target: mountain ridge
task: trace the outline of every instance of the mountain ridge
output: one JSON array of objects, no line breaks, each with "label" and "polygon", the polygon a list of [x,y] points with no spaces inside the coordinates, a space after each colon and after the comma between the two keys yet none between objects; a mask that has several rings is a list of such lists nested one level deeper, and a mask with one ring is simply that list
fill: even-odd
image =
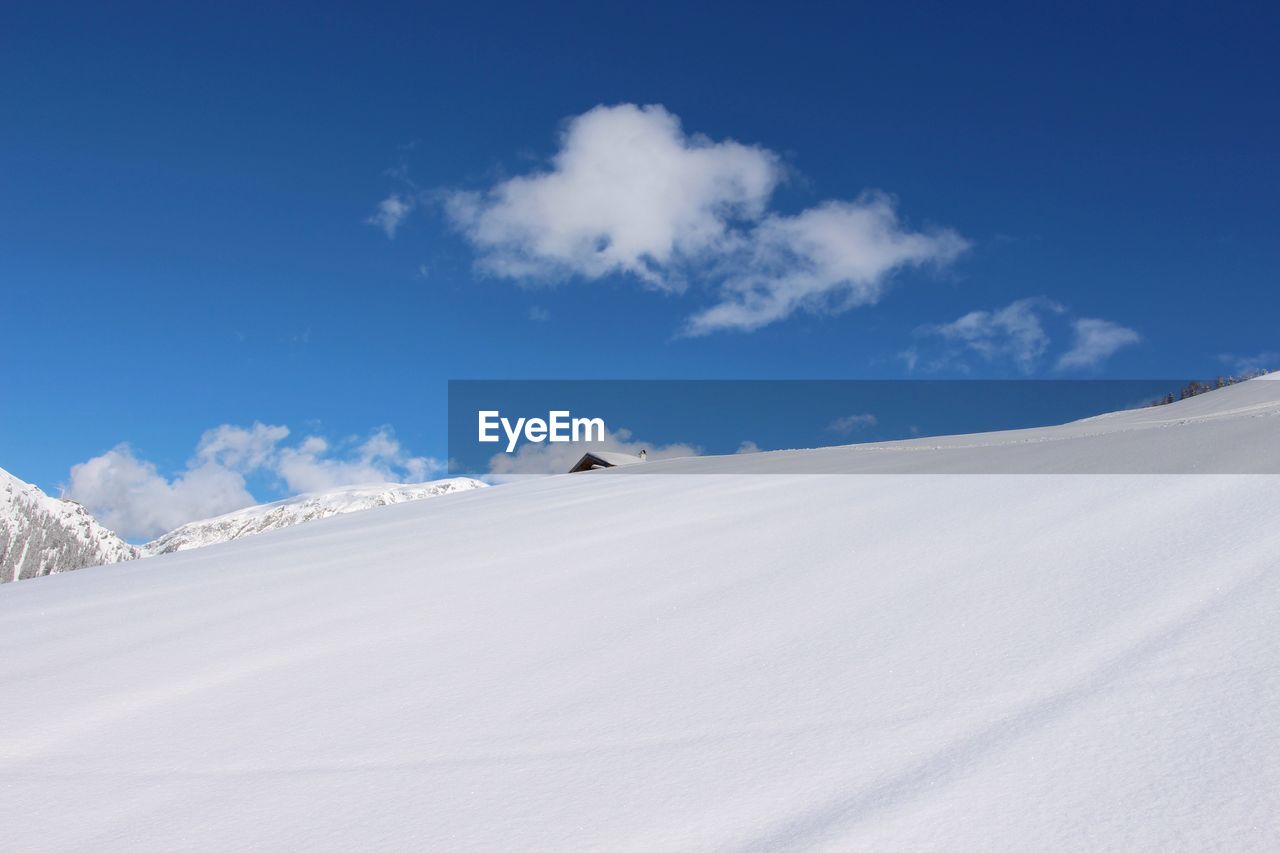
[{"label": "mountain ridge", "polygon": [[141,546],[142,556],[147,557],[189,550],[230,541],[328,517],[485,487],[486,483],[470,478],[458,477],[416,484],[382,483],[339,487],[327,490],[302,494],[272,502],[248,507],[211,518],[189,522]]},{"label": "mountain ridge", "polygon": [[86,508],[74,500],[50,497],[37,487],[0,468],[0,584],[204,547],[334,516],[484,487],[485,483],[470,478],[458,477],[415,484],[383,483],[337,487],[243,508],[220,516],[190,522],[140,546],[129,543],[102,524]]},{"label": "mountain ridge", "polygon": [[90,566],[138,559],[139,548],[126,542],[99,522],[87,509],[75,501],[51,497],[34,485],[22,480],[0,468],[0,584],[74,570]]}]

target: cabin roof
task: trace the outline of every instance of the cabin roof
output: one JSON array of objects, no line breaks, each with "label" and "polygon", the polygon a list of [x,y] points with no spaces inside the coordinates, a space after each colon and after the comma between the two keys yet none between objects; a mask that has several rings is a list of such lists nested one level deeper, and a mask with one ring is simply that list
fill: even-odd
[{"label": "cabin roof", "polygon": [[586,454],[610,465],[616,466],[620,466],[638,463],[644,461],[639,456],[625,453],[604,451],[593,451]]},{"label": "cabin roof", "polygon": [[626,453],[607,451],[589,451],[570,469],[571,473],[603,467],[617,467],[640,463],[646,461],[639,456]]}]

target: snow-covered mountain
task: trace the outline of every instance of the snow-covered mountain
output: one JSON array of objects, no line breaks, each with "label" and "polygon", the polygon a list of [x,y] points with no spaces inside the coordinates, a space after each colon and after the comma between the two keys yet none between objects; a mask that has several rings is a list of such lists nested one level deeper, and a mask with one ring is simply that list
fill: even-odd
[{"label": "snow-covered mountain", "polygon": [[0,583],[63,572],[84,567],[137,559],[139,551],[104,527],[77,502],[49,497],[37,487],[23,481],[0,468]]},{"label": "snow-covered mountain", "polygon": [[468,478],[453,478],[418,484],[385,483],[341,488],[296,496],[272,503],[250,507],[209,519],[188,523],[146,544],[141,550],[145,556],[177,552],[233,540],[322,518],[485,487],[486,483]]},{"label": "snow-covered mountain", "polygon": [[23,651],[0,656],[0,786],[40,795],[0,797],[6,847],[43,850],[412,849],[489,850],[1280,849],[1280,641],[1280,381],[1256,380],[1166,406],[1045,429],[777,454],[665,461],[525,482],[343,516],[204,549],[0,587],[0,648]]}]

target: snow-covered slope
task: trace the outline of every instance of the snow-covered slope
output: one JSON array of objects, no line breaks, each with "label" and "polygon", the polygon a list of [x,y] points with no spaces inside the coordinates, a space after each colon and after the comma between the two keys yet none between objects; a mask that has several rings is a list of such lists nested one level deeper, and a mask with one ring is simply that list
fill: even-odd
[{"label": "snow-covered slope", "polygon": [[0,583],[57,573],[84,567],[135,559],[139,552],[100,524],[79,503],[49,497],[36,486],[24,482],[0,468]]},{"label": "snow-covered slope", "polygon": [[[1280,849],[1280,524],[1280,476],[1205,474],[723,474],[743,461],[729,458],[663,462],[521,483],[332,518],[213,548],[0,587],[0,647],[24,651],[0,658],[0,809],[6,847],[27,850],[308,849],[593,850]],[[1118,468],[1140,432],[1186,459],[1212,458],[1217,468],[1273,466],[1280,451],[1280,382],[1250,382],[1100,427],[1097,423],[899,451],[821,450],[810,456],[817,471],[884,455],[954,461],[1002,443],[1013,454],[1049,453],[1053,471],[1073,454],[1085,468],[1108,456]],[[699,466],[703,476],[660,476],[661,467]]]},{"label": "snow-covered slope", "polygon": [[454,478],[418,484],[383,483],[364,486],[344,487],[322,492],[304,494],[268,504],[250,507],[210,519],[188,523],[143,546],[143,555],[157,555],[207,546],[327,517],[484,487],[485,483],[470,478]]},{"label": "snow-covered slope", "polygon": [[1054,427],[871,443],[851,446],[651,462],[643,468],[617,469],[616,475],[668,473],[697,474],[809,473],[924,474],[951,473],[978,474],[1029,473],[1058,474],[1167,474],[1171,473],[1280,474],[1280,382],[1268,381],[1278,374],[1272,374],[1171,404],[1110,413]]}]

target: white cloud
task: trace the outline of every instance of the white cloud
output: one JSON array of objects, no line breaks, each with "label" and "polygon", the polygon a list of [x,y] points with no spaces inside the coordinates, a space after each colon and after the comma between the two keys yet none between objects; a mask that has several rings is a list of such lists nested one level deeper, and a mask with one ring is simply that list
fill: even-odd
[{"label": "white cloud", "polygon": [[[1060,370],[1098,366],[1120,348],[1140,342],[1141,337],[1136,331],[1105,319],[1072,317],[1066,307],[1045,297],[1032,297],[1015,301],[1000,309],[972,311],[949,323],[921,327],[915,331],[920,342],[897,354],[911,373],[918,367],[927,371],[947,370],[971,373],[966,355],[976,355],[988,363],[1011,361],[1021,373],[1030,375],[1040,368],[1053,342],[1047,323],[1062,329],[1071,328],[1073,346],[1057,358],[1053,368]],[[944,342],[941,351],[926,344],[929,339]]]},{"label": "white cloud", "polygon": [[290,434],[288,427],[255,423],[248,428],[225,424],[204,432],[185,468],[170,478],[161,474],[153,463],[138,458],[129,446],[121,444],[108,452],[72,467],[66,496],[83,504],[109,527],[128,539],[151,538],[196,519],[208,518],[258,503],[246,486],[246,476],[259,473],[280,480],[290,494],[355,484],[393,481],[420,482],[444,470],[438,461],[408,454],[388,428],[379,429],[362,442],[344,442],[335,447],[319,436],[308,436],[293,447],[282,444]]},{"label": "white cloud", "polygon": [[740,443],[739,447],[734,453],[738,455],[760,453],[761,449],[755,441],[747,440]]},{"label": "white cloud", "polygon": [[365,220],[366,224],[374,225],[383,229],[388,239],[393,239],[398,229],[406,217],[413,211],[415,203],[413,198],[400,193],[393,192],[379,203],[374,213]]},{"label": "white cloud", "polygon": [[547,322],[550,318],[550,312],[546,307],[534,305],[528,309],[528,316],[530,320],[537,322]]},{"label": "white cloud", "polygon": [[275,452],[276,446],[290,434],[288,427],[268,425],[256,421],[251,427],[246,428],[225,424],[204,432],[197,446],[196,455],[201,460],[241,471],[247,471],[263,467]]},{"label": "white cloud", "polygon": [[1073,321],[1074,342],[1071,349],[1058,359],[1056,366],[1059,370],[1096,367],[1120,349],[1141,342],[1141,336],[1134,330],[1104,319],[1092,318],[1079,318]]},{"label": "white cloud", "polygon": [[901,223],[891,197],[871,192],[852,202],[828,202],[794,216],[768,216],[750,233],[748,246],[729,262],[735,271],[721,285],[719,303],[692,316],[685,330],[694,335],[725,329],[751,331],[805,309],[812,313],[836,313],[880,301],[890,274],[899,268],[949,264],[970,244],[952,230],[911,231]]},{"label": "white cloud", "polygon": [[828,430],[840,433],[850,433],[856,430],[874,427],[879,422],[874,414],[857,414],[838,418],[828,425]]},{"label": "white cloud", "polygon": [[213,462],[199,463],[170,480],[160,475],[152,463],[138,459],[127,445],[120,445],[106,453],[72,467],[66,496],[84,505],[108,527],[127,539],[156,536],[191,520],[219,515],[257,503],[246,488],[243,474]]},{"label": "white cloud", "polygon": [[781,174],[776,156],[766,150],[729,141],[717,142],[683,133],[679,119],[660,106],[623,105],[593,109],[568,121],[550,170],[513,178],[482,193],[455,192],[446,202],[449,216],[481,253],[481,268],[507,277],[598,277],[612,273],[631,273],[656,286],[673,287],[669,266],[722,248],[731,238],[728,225],[735,219],[758,217]]},{"label": "white cloud", "polygon": [[436,460],[409,455],[388,429],[383,428],[358,445],[345,457],[335,457],[329,441],[317,436],[308,437],[296,447],[280,448],[272,468],[283,480],[290,492],[313,492],[349,485],[395,481],[419,482],[443,471],[444,466]]},{"label": "white cloud", "polygon": [[648,462],[665,459],[700,455],[700,448],[685,444],[655,445],[634,440],[629,430],[621,428],[615,431],[607,431],[603,441],[593,442],[523,443],[512,453],[497,453],[491,458],[487,478],[494,482],[502,482],[530,475],[565,474],[587,451],[604,451],[637,455],[644,449]]},{"label": "white cloud", "polygon": [[837,312],[879,301],[889,275],[900,268],[948,264],[969,245],[952,230],[913,231],[903,224],[890,197],[871,192],[854,201],[830,201],[795,215],[769,214],[767,203],[784,174],[779,156],[763,148],[685,134],[677,118],[660,106],[599,106],[568,121],[549,169],[510,179],[482,192],[454,192],[446,198],[446,215],[479,252],[478,267],[493,274],[516,279],[598,278],[612,274],[631,274],[653,287],[682,291],[686,279],[695,274],[712,282],[715,304],[690,318],[684,332],[697,335],[725,329],[752,330],[787,317],[796,311]]},{"label": "white cloud", "polygon": [[[925,335],[933,335],[976,353],[988,362],[1010,357],[1024,374],[1032,372],[1050,344],[1050,337],[1044,328],[1041,318],[1042,313],[1062,314],[1066,308],[1040,296],[1016,301],[998,310],[975,310],[947,324],[923,327],[920,332]],[[920,355],[911,349],[909,366],[913,368]]]}]

